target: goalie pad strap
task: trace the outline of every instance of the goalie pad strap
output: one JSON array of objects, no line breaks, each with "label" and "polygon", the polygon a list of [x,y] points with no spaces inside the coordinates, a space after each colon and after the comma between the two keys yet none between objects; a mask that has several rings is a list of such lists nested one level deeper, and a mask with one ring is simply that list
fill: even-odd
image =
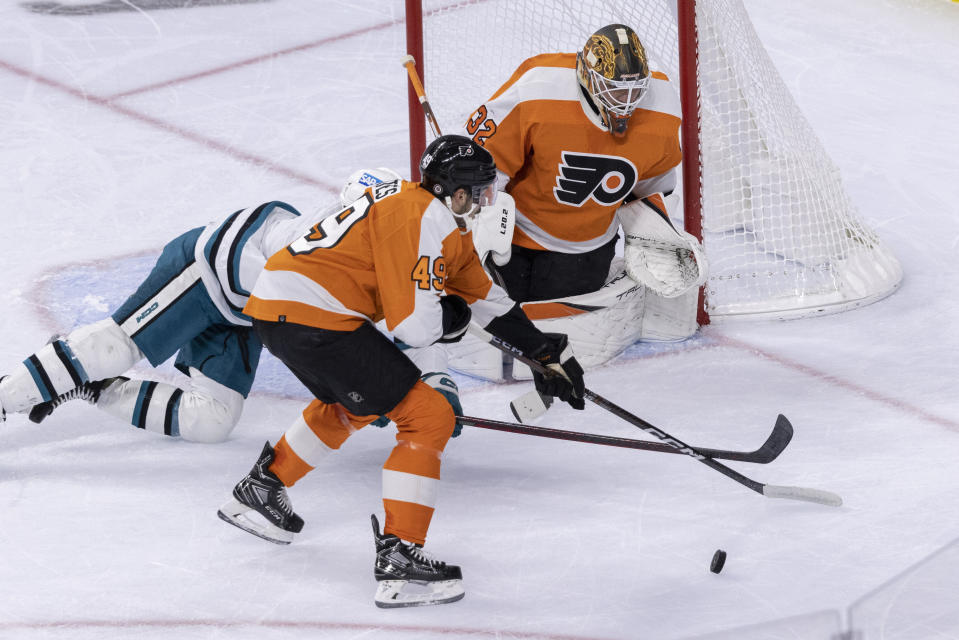
[{"label": "goalie pad strap", "polygon": [[641,201],[648,207],[654,211],[673,227],[672,223],[666,210],[666,207],[661,194],[654,194],[654,195],[642,198]]}]

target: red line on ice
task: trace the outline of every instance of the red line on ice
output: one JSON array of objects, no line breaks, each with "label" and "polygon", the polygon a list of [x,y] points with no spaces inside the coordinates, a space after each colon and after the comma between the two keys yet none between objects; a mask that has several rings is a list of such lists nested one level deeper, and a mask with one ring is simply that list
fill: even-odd
[{"label": "red line on ice", "polygon": [[837,387],[860,394],[874,401],[904,412],[954,431],[959,431],[959,422],[936,415],[920,407],[896,398],[888,396],[848,380],[765,350],[745,342],[724,336],[714,336],[720,344],[733,347],[750,352],[804,374],[819,379]]},{"label": "red line on ice", "polygon": [[216,140],[112,102],[110,99],[96,96],[5,61],[0,60],[0,68],[45,86],[67,94],[80,100],[92,103],[134,120],[216,151],[231,158],[259,166],[273,173],[279,174],[298,182],[325,189],[331,193],[339,193],[339,188],[292,169],[283,166],[263,157],[236,149]]},{"label": "red line on ice", "polygon": [[128,629],[132,628],[179,629],[194,627],[220,628],[225,629],[252,628],[316,630],[341,630],[363,632],[386,631],[396,633],[447,635],[458,638],[475,637],[483,638],[565,640],[604,640],[594,636],[578,636],[545,632],[533,632],[457,627],[437,627],[367,623],[272,620],[237,620],[199,619],[193,620],[131,619],[127,620],[71,620],[40,622],[0,623],[0,630],[14,631],[18,630],[89,629]]},{"label": "red line on ice", "polygon": [[[395,20],[387,21],[374,25],[360,28],[288,48],[237,61],[217,67],[145,86],[124,91],[110,96],[111,100],[119,99],[146,92],[157,90],[230,71],[240,68],[273,60],[285,56],[298,53],[368,33],[405,24],[405,16],[398,16]],[[463,8],[463,2],[456,2],[424,12],[424,18],[439,12]],[[397,63],[399,69],[399,59]]]},{"label": "red line on ice", "polygon": [[224,65],[195,73],[118,93],[110,96],[111,101],[142,93],[165,88],[172,86],[234,70],[247,66],[257,64],[288,55],[302,52],[342,40],[402,23],[402,20],[398,20],[358,29],[329,37],[316,41],[237,61]]}]

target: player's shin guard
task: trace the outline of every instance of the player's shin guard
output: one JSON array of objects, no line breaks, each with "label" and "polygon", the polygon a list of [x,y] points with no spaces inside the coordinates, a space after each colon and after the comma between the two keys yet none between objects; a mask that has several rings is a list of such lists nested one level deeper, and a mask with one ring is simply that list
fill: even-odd
[{"label": "player's shin guard", "polygon": [[441,394],[419,380],[399,404],[386,415],[398,425],[397,443],[383,467],[383,501],[386,514],[385,531],[417,544],[424,543],[432,514],[438,489],[442,454],[455,426],[455,416],[450,405]]}]

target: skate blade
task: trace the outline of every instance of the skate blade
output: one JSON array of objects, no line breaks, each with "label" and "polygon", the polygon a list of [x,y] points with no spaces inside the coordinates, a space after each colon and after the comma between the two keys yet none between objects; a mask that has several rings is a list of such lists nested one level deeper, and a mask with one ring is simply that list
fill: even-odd
[{"label": "skate blade", "polygon": [[433,582],[424,582],[400,580],[385,580],[379,582],[374,600],[377,607],[384,608],[395,608],[444,604],[464,599],[465,591],[462,585],[462,580],[453,580]]},{"label": "skate blade", "polygon": [[276,544],[287,545],[292,542],[295,534],[280,528],[264,520],[254,521],[245,514],[256,512],[234,499],[220,507],[217,514],[220,519],[240,529],[260,538]]}]

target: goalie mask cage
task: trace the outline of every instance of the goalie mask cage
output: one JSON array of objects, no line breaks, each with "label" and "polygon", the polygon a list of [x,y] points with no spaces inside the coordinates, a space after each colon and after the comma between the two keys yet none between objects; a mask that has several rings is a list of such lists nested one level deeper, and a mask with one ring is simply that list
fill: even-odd
[{"label": "goalie mask cage", "polygon": [[[711,267],[699,316],[700,323],[729,318],[794,318],[842,311],[875,301],[893,292],[903,276],[900,264],[875,233],[863,224],[844,190],[840,175],[798,108],[763,47],[740,0],[464,0],[454,3],[430,0],[407,0],[407,50],[415,59],[432,107],[444,133],[461,132],[468,116],[503,84],[523,60],[538,53],[580,51],[590,34],[608,23],[624,23],[636,29],[647,51],[652,69],[665,72],[680,93],[683,107],[682,165],[683,220],[686,230],[701,238]],[[423,111],[410,89],[411,166],[416,180],[416,164],[426,144]]]}]

